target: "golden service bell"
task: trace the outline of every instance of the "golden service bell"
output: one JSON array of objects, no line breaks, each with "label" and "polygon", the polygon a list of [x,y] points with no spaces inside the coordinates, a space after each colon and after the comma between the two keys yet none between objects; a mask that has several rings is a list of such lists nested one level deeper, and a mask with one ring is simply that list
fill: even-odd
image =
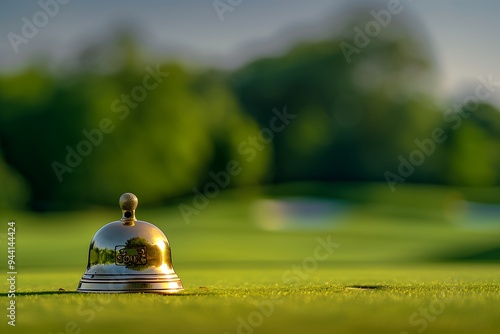
[{"label": "golden service bell", "polygon": [[181,281],[175,272],[172,263],[170,246],[165,234],[153,224],[135,219],[135,213],[138,203],[137,197],[131,193],[126,193],[121,196],[119,201],[122,212],[122,217],[120,221],[115,221],[107,224],[97,231],[90,243],[87,268],[79,283],[77,292],[108,293],[149,292],[155,293],[170,294],[184,290]]}]

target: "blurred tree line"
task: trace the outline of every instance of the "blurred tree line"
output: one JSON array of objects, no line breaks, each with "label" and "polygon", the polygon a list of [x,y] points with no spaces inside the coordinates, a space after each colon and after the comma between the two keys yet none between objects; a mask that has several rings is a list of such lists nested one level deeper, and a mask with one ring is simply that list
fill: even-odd
[{"label": "blurred tree line", "polygon": [[[0,180],[3,190],[0,194],[0,206],[13,207],[27,205],[36,211],[75,208],[85,204],[115,204],[118,195],[129,190],[138,193],[142,203],[154,205],[200,190],[233,160],[238,162],[241,171],[231,175],[230,186],[303,180],[326,181],[371,181],[400,183],[417,182],[475,186],[495,186],[500,182],[500,116],[497,109],[480,100],[471,112],[464,113],[465,104],[451,110],[442,110],[444,98],[435,96],[438,78],[430,49],[401,22],[392,22],[392,27],[375,38],[347,63],[341,42],[352,43],[354,36],[350,29],[324,41],[302,42],[280,56],[256,60],[234,71],[206,70],[195,69],[173,62],[146,65],[133,38],[124,35],[100,45],[93,45],[81,54],[76,67],[64,74],[53,74],[38,68],[0,77]],[[270,144],[255,143],[255,154],[245,155],[245,145],[250,145],[284,108],[296,117],[281,131],[274,133]],[[433,140],[433,132],[441,128],[440,143]],[[348,27],[366,22],[362,17]]]}]

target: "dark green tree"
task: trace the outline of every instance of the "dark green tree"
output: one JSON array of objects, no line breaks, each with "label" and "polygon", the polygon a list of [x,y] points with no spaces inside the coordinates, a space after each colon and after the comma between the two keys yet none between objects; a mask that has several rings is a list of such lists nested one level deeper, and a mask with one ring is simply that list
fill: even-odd
[{"label": "dark green tree", "polygon": [[[330,181],[384,181],[384,171],[398,167],[398,156],[406,154],[415,149],[414,140],[428,136],[440,122],[440,116],[432,92],[435,69],[432,57],[426,45],[412,35],[412,27],[394,19],[390,26],[348,61],[342,48],[343,43],[354,43],[352,32],[320,42],[307,42],[295,47],[285,54],[277,57],[257,60],[234,73],[229,80],[246,112],[257,120],[262,127],[267,126],[275,115],[271,110],[287,106],[288,112],[297,116],[286,129],[275,136],[273,162],[275,181],[313,180]],[[437,175],[436,168],[431,163],[424,166],[411,176],[412,180],[436,181]],[[362,26],[369,20],[362,17],[347,26]]]}]

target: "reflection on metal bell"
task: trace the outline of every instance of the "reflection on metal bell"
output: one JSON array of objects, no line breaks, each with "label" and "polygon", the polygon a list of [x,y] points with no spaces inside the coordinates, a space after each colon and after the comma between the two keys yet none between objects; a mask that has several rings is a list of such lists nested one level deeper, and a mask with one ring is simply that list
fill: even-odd
[{"label": "reflection on metal bell", "polygon": [[183,286],[172,265],[170,245],[166,237],[160,229],[155,225],[135,219],[135,213],[138,203],[137,197],[131,193],[126,193],[121,196],[119,201],[122,211],[122,220],[109,223],[98,230],[90,243],[87,268],[79,283],[77,290],[81,292],[104,292],[109,293],[132,292],[150,292],[167,294],[176,293],[183,290]]}]

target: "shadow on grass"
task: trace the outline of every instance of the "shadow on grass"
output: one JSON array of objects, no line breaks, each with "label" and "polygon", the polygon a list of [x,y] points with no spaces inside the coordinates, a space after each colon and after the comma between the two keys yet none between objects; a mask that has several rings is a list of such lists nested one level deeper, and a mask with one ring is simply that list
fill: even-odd
[{"label": "shadow on grass", "polygon": [[[75,291],[64,291],[54,290],[52,291],[35,291],[17,292],[16,290],[15,295],[18,296],[23,296],[42,295],[47,295],[66,294],[76,294],[81,292]],[[10,294],[7,292],[3,293],[0,293],[0,297],[8,296]]]},{"label": "shadow on grass", "polygon": [[[157,292],[86,292],[59,290],[35,291],[16,292],[15,296],[26,296],[49,295],[67,295],[71,294],[86,295],[122,295],[126,294],[133,295],[150,295],[173,296],[193,296],[226,295],[229,293],[227,289],[209,289],[205,287],[201,287],[197,289],[196,288],[187,290],[177,293],[170,293],[172,294]],[[344,286],[343,290],[357,291],[376,290],[383,290],[391,288],[385,285],[351,285],[349,286]],[[10,294],[7,292],[0,293],[0,297],[6,297]],[[342,287],[339,286],[338,292],[342,292]],[[320,290],[324,290],[324,287],[319,287]]]},{"label": "shadow on grass", "polygon": [[350,286],[346,286],[345,289],[348,290],[381,290],[389,288],[388,286],[382,285],[354,285]]},{"label": "shadow on grass", "polygon": [[[192,296],[213,295],[217,293],[202,291],[185,291],[177,293],[172,293],[146,292],[83,292],[76,291],[56,290],[49,290],[47,291],[35,291],[15,292],[15,296],[26,296],[49,295],[66,295],[70,294],[89,295],[122,295],[126,294],[137,295],[151,295],[174,296]],[[7,292],[0,293],[0,297],[6,297],[11,293]]]}]

